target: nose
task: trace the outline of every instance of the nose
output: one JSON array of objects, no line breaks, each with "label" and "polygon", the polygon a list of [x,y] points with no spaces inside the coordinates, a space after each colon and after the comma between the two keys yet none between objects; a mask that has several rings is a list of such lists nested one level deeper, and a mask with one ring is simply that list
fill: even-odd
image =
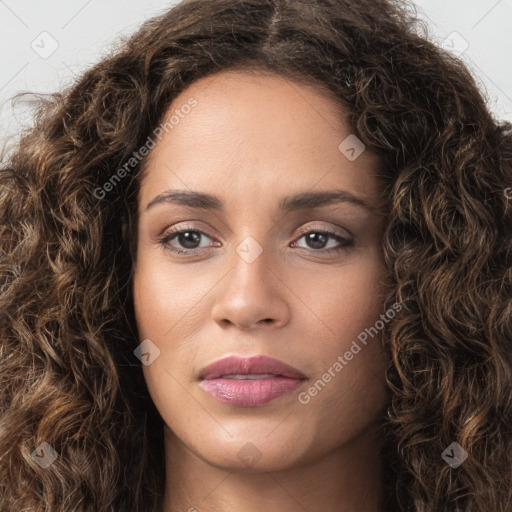
[{"label": "nose", "polygon": [[222,281],[222,286],[217,287],[217,296],[212,309],[213,319],[223,328],[233,325],[245,331],[263,327],[267,329],[274,329],[281,328],[289,322],[290,311],[286,295],[287,287],[278,267],[273,261],[271,256],[264,250],[252,263],[245,260],[235,252],[233,256],[233,266]]}]

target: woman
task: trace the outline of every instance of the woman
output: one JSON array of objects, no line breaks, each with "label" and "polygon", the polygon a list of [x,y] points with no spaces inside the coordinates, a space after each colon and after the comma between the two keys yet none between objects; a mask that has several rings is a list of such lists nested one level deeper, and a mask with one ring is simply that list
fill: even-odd
[{"label": "woman", "polygon": [[42,103],[33,128],[3,161],[0,177],[2,276],[1,296],[2,406],[0,433],[2,509],[9,511],[320,511],[504,512],[512,505],[512,351],[511,296],[512,292],[511,125],[494,120],[465,65],[415,32],[415,19],[402,5],[380,0],[188,0],[143,24],[140,30],[65,91]]}]

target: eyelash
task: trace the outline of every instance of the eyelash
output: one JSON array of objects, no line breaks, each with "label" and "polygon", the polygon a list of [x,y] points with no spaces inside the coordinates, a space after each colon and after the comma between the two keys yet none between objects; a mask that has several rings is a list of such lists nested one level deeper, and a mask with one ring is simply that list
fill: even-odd
[{"label": "eyelash", "polygon": [[[336,233],[328,230],[311,229],[306,231],[301,232],[297,241],[304,237],[306,235],[312,233],[320,234],[332,238],[341,243],[341,246],[337,248],[323,249],[315,250],[310,248],[309,252],[325,254],[330,254],[352,249],[354,246],[354,241],[342,237]],[[169,242],[177,236],[184,233],[189,232],[197,233],[207,237],[212,238],[201,230],[184,227],[178,230],[172,230],[157,240],[158,242],[164,249],[176,254],[193,254],[198,252],[205,248],[185,249],[179,249],[168,246]]]}]

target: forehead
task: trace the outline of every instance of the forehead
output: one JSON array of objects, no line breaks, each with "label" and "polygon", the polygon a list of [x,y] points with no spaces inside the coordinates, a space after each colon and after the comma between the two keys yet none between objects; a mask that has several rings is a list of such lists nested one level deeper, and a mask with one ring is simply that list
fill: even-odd
[{"label": "forehead", "polygon": [[377,193],[372,175],[378,168],[377,158],[365,150],[356,160],[351,161],[342,154],[340,146],[347,138],[354,136],[342,107],[325,89],[271,73],[225,71],[214,75],[197,80],[175,98],[163,119],[168,128],[162,135],[145,163],[144,177],[141,186],[141,195],[146,201],[166,188],[187,188],[206,191],[223,187],[234,192],[250,187],[260,192],[264,189],[267,194],[289,192],[292,185],[299,189],[310,189],[319,184],[322,189],[342,186],[365,195]]}]

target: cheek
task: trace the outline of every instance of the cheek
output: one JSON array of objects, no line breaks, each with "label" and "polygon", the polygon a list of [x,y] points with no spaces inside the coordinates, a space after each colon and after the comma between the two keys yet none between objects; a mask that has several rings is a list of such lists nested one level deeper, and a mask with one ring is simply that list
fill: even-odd
[{"label": "cheek", "polygon": [[[300,279],[293,279],[290,275],[290,282],[294,282],[293,291],[305,307],[301,307],[307,315],[309,325],[316,328],[318,333],[317,339],[326,340],[326,351],[328,346],[337,351],[342,350],[346,343],[355,338],[366,329],[374,325],[383,311],[383,304],[384,292],[381,283],[385,276],[385,270],[374,253],[370,252],[357,255],[346,265],[326,271],[304,276]],[[333,344],[333,339],[338,341]]]},{"label": "cheek", "polygon": [[137,262],[133,282],[134,307],[138,332],[140,341],[148,339],[158,348],[159,354],[150,365],[143,365],[143,371],[152,396],[156,403],[172,403],[183,395],[179,383],[191,380],[190,369],[197,367],[196,352],[190,348],[195,344],[195,337],[201,328],[200,315],[204,314],[201,299],[206,294],[202,288],[204,284],[200,274],[184,265],[172,270],[157,252],[142,254]]},{"label": "cheek", "polygon": [[[301,400],[305,410],[318,419],[320,428],[334,435],[341,428],[356,428],[371,421],[379,411],[386,397],[385,373],[386,357],[381,344],[381,336],[384,323],[380,315],[386,316],[383,307],[383,290],[379,281],[384,278],[384,270],[376,258],[367,257],[334,273],[325,280],[315,280],[315,285],[303,286],[301,293],[308,297],[303,301],[313,305],[318,320],[310,321],[309,337],[315,340],[314,349],[309,345],[310,358],[316,360],[316,373]],[[342,412],[333,416],[333,410]]]},{"label": "cheek", "polygon": [[140,337],[152,337],[163,342],[172,330],[173,338],[176,338],[176,334],[185,325],[189,325],[200,308],[200,300],[204,293],[205,284],[197,272],[183,266],[178,269],[171,269],[162,256],[153,253],[141,256],[137,263],[133,283],[134,306]]},{"label": "cheek", "polygon": [[[165,264],[147,255],[142,255],[137,262],[133,283],[134,306],[138,332],[140,341],[150,339],[159,351],[159,355],[148,365],[142,365],[143,374],[152,400],[168,426],[175,429],[175,415],[169,412],[177,410],[181,411],[179,421],[188,422],[189,407],[187,407],[188,394],[183,392],[182,384],[188,376],[183,371],[192,365],[191,354],[183,330],[192,313],[191,308],[190,287],[183,286],[168,269]],[[172,343],[168,342],[172,337]]]}]

